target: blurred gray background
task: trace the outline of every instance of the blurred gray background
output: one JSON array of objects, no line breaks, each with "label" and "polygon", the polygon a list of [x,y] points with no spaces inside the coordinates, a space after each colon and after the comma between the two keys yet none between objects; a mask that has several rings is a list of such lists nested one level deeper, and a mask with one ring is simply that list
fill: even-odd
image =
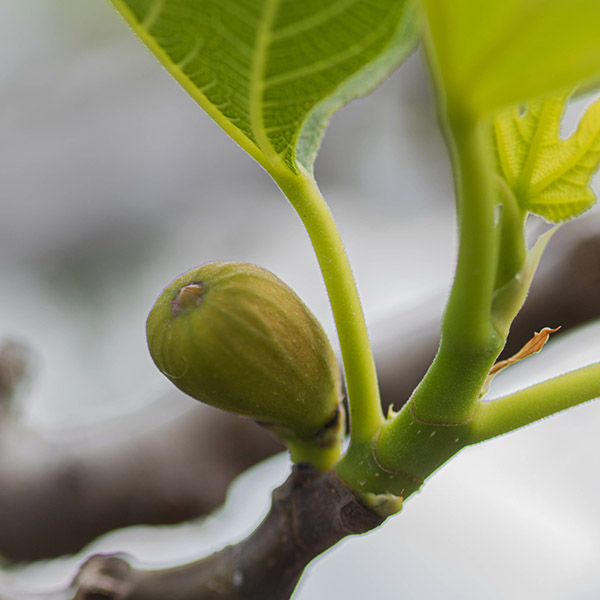
[{"label": "blurred gray background", "polygon": [[[145,315],[162,288],[181,271],[214,259],[249,260],[270,269],[296,289],[334,337],[332,321],[316,262],[299,220],[266,174],[212,123],[145,50],[106,3],[75,0],[1,0],[0,9],[0,337],[23,341],[33,353],[33,371],[19,407],[26,424],[58,436],[63,428],[132,413],[168,393],[171,385],[154,369],[144,344]],[[586,599],[600,595],[596,570],[600,554],[600,482],[588,474],[598,471],[598,403],[470,451],[447,467],[389,528],[345,546],[339,560],[314,570],[301,592],[314,600],[326,586],[324,577],[337,577],[345,593],[362,597],[375,589],[361,570],[378,575],[382,594],[391,587],[398,563],[406,564],[406,598],[527,598]],[[454,239],[452,186],[445,148],[436,125],[429,84],[421,55],[417,53],[370,97],[355,101],[334,117],[317,162],[317,178],[337,220],[353,265],[377,352],[410,348],[412,335],[436,322],[452,275]],[[515,378],[498,391],[519,387],[533,379],[599,360],[597,325],[562,347],[514,368]],[[126,547],[149,560],[164,560],[165,541],[156,542],[156,554],[149,532],[99,544],[95,551]],[[178,532],[164,532],[183,557],[204,547],[194,531],[186,545]],[[40,572],[66,578],[74,569],[70,562],[62,573],[54,563]],[[186,410],[190,401],[178,395],[171,400]],[[576,105],[565,124],[567,130],[578,112]],[[251,506],[247,483],[244,499]]]}]

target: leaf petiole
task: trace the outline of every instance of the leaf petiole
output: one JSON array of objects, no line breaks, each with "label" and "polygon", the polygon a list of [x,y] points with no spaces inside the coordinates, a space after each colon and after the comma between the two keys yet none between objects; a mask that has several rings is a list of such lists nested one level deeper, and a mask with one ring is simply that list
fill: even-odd
[{"label": "leaf petiole", "polygon": [[469,444],[475,444],[509,432],[556,413],[600,397],[600,363],[595,363],[534,385],[504,397],[482,403],[470,426]]},{"label": "leaf petiole", "polygon": [[311,240],[324,280],[337,330],[344,368],[349,406],[351,442],[362,443],[372,439],[384,421],[380,400],[376,371],[364,315],[355,281],[346,252],[333,217],[312,176],[305,172],[294,174],[285,169],[270,172],[272,176],[299,215]]}]

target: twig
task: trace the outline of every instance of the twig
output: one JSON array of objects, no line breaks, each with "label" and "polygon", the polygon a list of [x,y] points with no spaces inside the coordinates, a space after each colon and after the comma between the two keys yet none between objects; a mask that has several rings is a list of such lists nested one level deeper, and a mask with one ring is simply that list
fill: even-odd
[{"label": "twig", "polygon": [[[176,600],[285,600],[290,597],[304,569],[312,559],[348,535],[364,533],[380,525],[383,519],[361,504],[350,490],[332,472],[320,473],[307,465],[296,465],[287,481],[273,492],[271,508],[264,520],[248,538],[201,560],[177,567],[159,570],[139,570],[119,555],[94,555],[84,562],[70,586],[61,592],[38,596],[39,600]],[[13,596],[5,596],[11,600],[25,600],[31,597],[13,592]]]}]

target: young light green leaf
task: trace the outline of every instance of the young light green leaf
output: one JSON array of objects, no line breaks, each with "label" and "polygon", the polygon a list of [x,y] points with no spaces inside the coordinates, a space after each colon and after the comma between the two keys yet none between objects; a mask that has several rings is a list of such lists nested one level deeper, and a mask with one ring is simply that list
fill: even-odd
[{"label": "young light green leaf", "polygon": [[600,84],[600,1],[593,0],[422,0],[425,14],[426,44],[433,68],[450,111],[465,112],[477,117],[516,103],[572,88],[580,82]]},{"label": "young light green leaf", "polygon": [[301,165],[310,173],[323,131],[332,112],[354,97],[368,93],[406,57],[416,42],[414,0],[300,0],[111,0],[113,4],[161,62],[217,123],[268,170],[283,167],[296,173]]},{"label": "young light green leaf", "polygon": [[595,202],[595,194],[589,186],[591,177],[600,165],[600,99],[591,105],[583,116],[575,133],[566,140],[560,139],[560,122],[565,107],[566,95],[530,103],[524,107],[514,107],[500,112],[494,118],[493,125],[499,170],[523,210],[536,214],[555,224],[575,217],[591,207]]}]

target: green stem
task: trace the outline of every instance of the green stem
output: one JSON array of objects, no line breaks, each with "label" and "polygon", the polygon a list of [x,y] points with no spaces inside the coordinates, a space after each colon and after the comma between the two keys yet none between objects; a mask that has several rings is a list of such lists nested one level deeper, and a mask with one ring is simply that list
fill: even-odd
[{"label": "green stem", "polygon": [[421,421],[451,424],[464,422],[470,418],[475,408],[481,388],[489,370],[502,347],[503,341],[493,328],[490,316],[496,272],[498,244],[495,223],[496,191],[490,176],[492,171],[482,128],[473,122],[462,120],[449,124],[448,137],[457,176],[457,207],[459,227],[459,244],[456,274],[444,316],[439,350],[430,368],[415,392],[412,399],[414,413]]},{"label": "green stem", "polygon": [[502,205],[502,210],[500,218],[500,231],[498,265],[496,277],[495,289],[499,289],[513,279],[520,271],[527,257],[527,250],[525,234],[526,211],[522,210],[509,186],[504,178],[497,177]]},{"label": "green stem", "polygon": [[345,374],[350,414],[351,440],[360,443],[371,439],[380,427],[383,421],[376,371],[365,320],[356,285],[344,247],[332,215],[313,178],[306,173],[294,174],[285,168],[277,171],[270,169],[271,174],[299,215],[308,233],[321,269],[329,298],[338,334]]},{"label": "green stem", "polygon": [[341,450],[340,443],[335,443],[330,446],[323,447],[316,444],[314,440],[295,440],[293,441],[288,441],[287,445],[290,452],[290,456],[293,463],[309,463],[316,469],[323,472],[331,470],[338,462],[341,457]]},{"label": "green stem", "polygon": [[476,416],[470,424],[469,444],[474,444],[509,432],[566,409],[600,397],[600,363],[596,363],[537,384],[504,397],[492,401],[482,402]]}]

